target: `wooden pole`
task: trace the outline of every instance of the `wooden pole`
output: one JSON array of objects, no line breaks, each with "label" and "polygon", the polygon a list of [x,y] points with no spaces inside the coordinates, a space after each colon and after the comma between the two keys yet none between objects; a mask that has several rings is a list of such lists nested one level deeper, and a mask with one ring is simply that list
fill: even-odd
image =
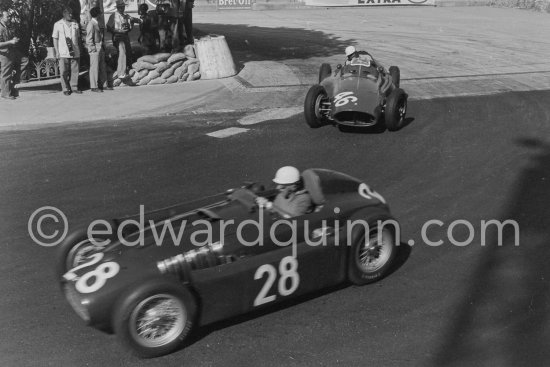
[{"label": "wooden pole", "polygon": [[237,71],[233,59],[226,41],[225,37],[221,35],[210,35],[195,41],[195,49],[197,57],[200,62],[200,67],[201,79],[213,79],[224,78],[236,75]]}]

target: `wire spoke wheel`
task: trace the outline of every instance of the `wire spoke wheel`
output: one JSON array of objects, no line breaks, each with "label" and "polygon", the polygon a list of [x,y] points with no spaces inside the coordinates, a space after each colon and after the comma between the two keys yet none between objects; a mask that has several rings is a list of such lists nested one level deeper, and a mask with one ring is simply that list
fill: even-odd
[{"label": "wire spoke wheel", "polygon": [[361,238],[361,242],[356,251],[355,258],[358,268],[365,273],[372,273],[381,269],[388,261],[391,257],[393,249],[393,237],[387,229],[381,230],[383,231],[371,230],[367,239],[366,235]]},{"label": "wire spoke wheel", "polygon": [[184,331],[187,320],[187,313],[184,305],[181,300],[172,295],[166,294],[157,294],[149,297],[140,302],[131,313],[129,326],[132,337],[139,344],[145,347],[151,348],[163,346],[175,340]]}]

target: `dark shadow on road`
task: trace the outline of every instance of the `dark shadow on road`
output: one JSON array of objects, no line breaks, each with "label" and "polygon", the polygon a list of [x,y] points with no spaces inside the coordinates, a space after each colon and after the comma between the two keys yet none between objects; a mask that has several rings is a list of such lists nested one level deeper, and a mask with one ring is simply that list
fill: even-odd
[{"label": "dark shadow on road", "polygon": [[197,29],[196,36],[207,34],[216,34],[225,36],[230,50],[236,63],[240,65],[250,61],[279,61],[289,59],[303,59],[326,56],[337,54],[343,54],[345,47],[356,41],[341,39],[318,31],[299,28],[273,28],[239,25],[198,23],[193,26]]},{"label": "dark shadow on road", "polygon": [[480,253],[481,259],[471,277],[470,286],[462,300],[455,308],[456,314],[448,316],[452,321],[432,364],[434,366],[546,366],[550,360],[550,331],[549,325],[550,301],[550,211],[550,142],[530,138],[516,140],[516,144],[524,147],[529,153],[528,159],[514,188],[508,205],[499,221],[515,220],[519,227],[519,246],[516,241],[516,230],[513,225],[506,225],[502,231],[502,240],[497,237],[496,227],[488,232],[488,244]]}]

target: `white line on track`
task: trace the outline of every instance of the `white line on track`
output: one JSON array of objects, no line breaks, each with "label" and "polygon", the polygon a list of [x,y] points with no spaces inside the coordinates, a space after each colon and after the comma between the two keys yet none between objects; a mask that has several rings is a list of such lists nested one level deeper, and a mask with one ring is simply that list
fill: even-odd
[{"label": "white line on track", "polygon": [[237,121],[242,125],[250,125],[259,123],[264,121],[273,120],[279,120],[286,119],[295,115],[303,112],[303,106],[296,106],[298,107],[275,108],[267,109],[244,117]]},{"label": "white line on track", "polygon": [[242,133],[247,131],[250,129],[235,127],[232,127],[224,129],[215,131],[211,133],[206,134],[206,135],[217,138],[225,138],[234,135]]}]

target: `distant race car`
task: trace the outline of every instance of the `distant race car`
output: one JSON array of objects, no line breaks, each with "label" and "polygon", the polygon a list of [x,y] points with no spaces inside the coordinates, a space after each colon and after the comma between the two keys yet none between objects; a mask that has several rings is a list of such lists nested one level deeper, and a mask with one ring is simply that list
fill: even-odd
[{"label": "distant race car", "polygon": [[304,107],[305,118],[308,125],[313,128],[317,128],[327,124],[337,124],[341,126],[368,127],[384,124],[389,131],[396,131],[402,127],[406,116],[408,95],[400,87],[400,69],[394,65],[389,68],[389,75],[381,68],[372,63],[363,60],[353,59],[351,63],[343,66],[339,64],[333,76],[330,64],[322,64],[319,73],[319,83],[311,87],[306,96]]},{"label": "distant race car", "polygon": [[[399,225],[393,218],[383,197],[361,181],[341,173],[323,169],[309,169],[301,173],[305,188],[311,196],[314,206],[309,213],[295,218],[285,218],[276,208],[268,209],[257,205],[259,196],[273,200],[278,190],[267,190],[257,184],[229,190],[217,199],[205,198],[211,204],[188,210],[199,204],[182,204],[137,216],[105,222],[114,227],[112,234],[105,231],[90,238],[86,229],[73,232],[59,248],[56,272],[66,298],[76,313],[89,325],[108,331],[114,331],[126,346],[139,356],[149,358],[169,353],[182,347],[193,328],[241,314],[347,281],[360,285],[376,281],[388,274],[397,252]],[[212,226],[211,233],[204,233],[207,223]],[[142,242],[137,245],[128,246],[139,238]],[[172,226],[174,236],[167,235],[171,228],[165,226]],[[159,242],[163,227],[166,236]],[[194,225],[189,231],[180,231],[189,226]],[[205,241],[198,247],[196,241]],[[262,243],[253,244],[255,238]],[[140,220],[146,224],[140,228]]]}]

